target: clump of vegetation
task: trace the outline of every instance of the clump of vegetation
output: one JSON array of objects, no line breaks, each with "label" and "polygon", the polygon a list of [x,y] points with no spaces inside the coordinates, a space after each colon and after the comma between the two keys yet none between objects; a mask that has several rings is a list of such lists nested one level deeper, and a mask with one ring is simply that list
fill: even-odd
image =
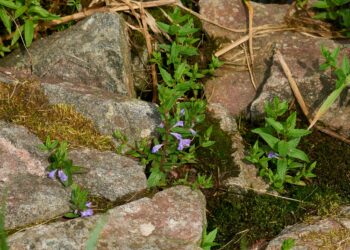
[{"label": "clump of vegetation", "polygon": [[64,104],[50,105],[39,84],[35,81],[25,81],[17,85],[0,83],[0,119],[9,122],[24,126],[39,137],[43,142],[48,135],[52,138],[62,141],[68,141],[72,148],[82,146],[95,148],[101,150],[110,150],[114,148],[110,137],[101,135],[97,130],[91,120],[89,120],[75,110],[74,107]]},{"label": "clump of vegetation", "polygon": [[68,144],[64,141],[60,143],[58,140],[51,141],[48,136],[44,144],[40,145],[41,150],[45,151],[50,153],[49,160],[50,163],[47,169],[49,172],[48,177],[52,179],[58,179],[66,187],[71,187],[71,208],[72,212],[66,213],[64,216],[68,218],[87,217],[93,215],[93,211],[91,207],[91,202],[88,202],[88,191],[80,187],[73,182],[73,175],[78,173],[82,173],[82,168],[73,164],[72,160],[68,159]]},{"label": "clump of vegetation", "polygon": [[[182,165],[196,163],[196,150],[201,147],[209,147],[215,143],[210,139],[213,129],[212,127],[207,128],[203,134],[199,131],[195,130],[196,125],[204,122],[206,110],[206,102],[200,98],[202,85],[198,80],[208,74],[212,74],[215,68],[221,65],[220,61],[214,57],[208,69],[199,69],[198,63],[190,64],[190,57],[198,55],[198,50],[195,45],[200,40],[193,35],[199,30],[194,27],[192,18],[188,15],[182,15],[179,9],[175,8],[173,12],[169,15],[173,23],[169,24],[158,22],[159,27],[173,38],[172,44],[159,44],[160,50],[154,53],[151,61],[157,65],[163,81],[158,85],[159,111],[161,115],[162,121],[157,130],[161,137],[154,139],[152,148],[148,147],[147,142],[144,141],[134,146],[129,145],[132,149],[126,153],[141,159],[141,163],[150,166],[150,174],[148,178],[148,187],[163,186],[168,184],[169,177]],[[127,138],[118,131],[113,135],[122,142],[119,152],[128,145]],[[208,183],[212,178],[204,178],[198,175],[198,180],[199,186],[213,186]]]},{"label": "clump of vegetation", "polygon": [[277,121],[277,119],[285,114],[288,109],[288,102],[281,102],[276,96],[273,101],[273,102],[265,104],[265,109],[266,115],[265,122],[265,126],[261,128],[253,129],[252,132],[257,134],[263,139],[265,143],[263,146],[259,146],[259,141],[257,140],[254,145],[249,156],[245,158],[259,167],[259,175],[267,178],[272,187],[279,191],[283,191],[285,183],[297,185],[305,185],[304,179],[315,177],[315,176],[312,172],[316,165],[316,161],[308,165],[310,161],[308,156],[301,150],[297,148],[298,145],[302,137],[311,133],[309,130],[301,129],[296,129],[296,112],[294,112],[283,122]]}]

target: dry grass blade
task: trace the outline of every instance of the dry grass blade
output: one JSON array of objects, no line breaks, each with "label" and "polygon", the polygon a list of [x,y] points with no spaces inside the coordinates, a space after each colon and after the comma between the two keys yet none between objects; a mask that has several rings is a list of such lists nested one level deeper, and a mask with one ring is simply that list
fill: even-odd
[{"label": "dry grass blade", "polygon": [[[148,54],[149,57],[153,56],[152,55],[152,48],[151,37],[148,31],[148,27],[145,14],[145,11],[141,3],[140,6],[140,11],[142,24],[143,28],[143,32],[145,37]],[[156,103],[158,94],[157,90],[158,84],[156,69],[156,66],[154,63],[151,65],[152,83],[152,87],[153,91],[152,92],[152,102]]]},{"label": "dry grass blade", "polygon": [[252,69],[254,64],[253,47],[253,17],[254,11],[252,5],[251,5],[249,0],[244,0],[244,2],[247,8],[248,12],[248,30],[249,40],[248,38],[249,44],[249,50],[251,62],[252,67]]},{"label": "dry grass blade", "polygon": [[251,65],[249,61],[249,59],[246,47],[243,43],[242,45],[245,55],[246,61],[249,73],[252,84],[255,90],[257,90],[256,82],[253,70],[252,71]]},{"label": "dry grass blade", "polygon": [[[311,122],[312,124],[312,120],[309,116],[310,114],[298,87],[293,77],[292,76],[291,72],[282,55],[279,51],[276,51],[277,57],[281,64],[283,70],[286,75],[295,96],[302,110],[302,111],[307,118],[310,124]],[[338,134],[333,131],[330,130],[316,125],[315,128],[321,132],[322,132],[332,137],[342,141],[348,144],[350,144],[350,140],[345,137]]]}]

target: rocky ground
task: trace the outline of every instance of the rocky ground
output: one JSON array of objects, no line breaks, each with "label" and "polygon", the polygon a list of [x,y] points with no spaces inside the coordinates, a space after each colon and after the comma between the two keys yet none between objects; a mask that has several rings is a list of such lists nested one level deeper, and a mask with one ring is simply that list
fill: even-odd
[{"label": "rocky ground", "polygon": [[[160,122],[156,105],[135,98],[131,57],[127,41],[126,26],[119,14],[98,14],[87,18],[67,30],[33,43],[29,50],[35,77],[29,76],[30,66],[27,54],[19,49],[0,61],[0,81],[2,86],[21,86],[27,83],[29,78],[38,83],[47,100],[49,105],[68,105],[91,122],[100,135],[109,137],[111,144],[109,150],[101,151],[93,147],[78,145],[68,152],[75,165],[85,166],[86,172],[76,176],[74,181],[89,189],[92,195],[118,205],[101,214],[95,206],[95,216],[68,220],[62,219],[62,215],[69,211],[70,190],[63,188],[59,182],[47,178],[48,154],[37,149],[43,139],[30,128],[0,120],[0,190],[6,190],[6,204],[5,229],[15,232],[8,239],[11,249],[84,249],[92,231],[100,221],[105,221],[96,249],[189,249],[199,249],[203,230],[206,225],[206,202],[202,193],[183,186],[176,186],[160,192],[152,196],[147,193],[147,184],[144,169],[136,160],[116,154],[113,149],[119,144],[110,137],[115,129],[120,129],[132,142],[152,136]],[[283,54],[309,108],[313,113],[332,89],[332,80],[328,72],[322,73],[318,68],[322,58],[319,48],[322,43],[330,48],[340,47],[350,56],[350,41],[337,41],[307,36],[296,32],[285,31],[254,38],[257,90],[253,87],[247,70],[239,71],[226,65],[237,62],[237,50],[229,51],[222,58],[227,64],[217,71],[214,77],[206,82],[206,93],[210,93],[208,111],[219,120],[221,129],[231,136],[234,163],[239,169],[239,175],[225,180],[224,185],[240,192],[250,188],[265,193],[268,187],[257,175],[255,167],[243,161],[245,150],[236,124],[235,115],[244,114],[256,120],[263,116],[263,103],[276,95],[288,100],[294,99],[289,84],[274,53],[277,47]],[[267,249],[280,249],[284,239],[296,238],[296,249],[320,249],[325,246],[349,247],[350,214],[345,207],[338,218],[317,219],[289,227],[268,244]],[[200,14],[229,28],[244,28],[246,17],[241,1],[235,0],[200,0]],[[321,120],[323,124],[345,136],[350,137],[350,89],[344,95]],[[254,26],[282,23],[288,5],[266,5],[254,3],[255,14]],[[238,39],[241,34],[228,32],[206,22],[202,27],[210,36],[228,41]]]}]

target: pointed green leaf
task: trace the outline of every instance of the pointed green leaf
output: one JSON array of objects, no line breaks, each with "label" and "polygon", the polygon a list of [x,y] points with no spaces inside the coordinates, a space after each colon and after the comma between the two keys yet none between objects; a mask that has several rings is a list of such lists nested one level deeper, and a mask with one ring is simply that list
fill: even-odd
[{"label": "pointed green leaf", "polygon": [[18,8],[16,4],[9,0],[0,0],[0,5],[7,7],[11,9],[16,9]]},{"label": "pointed green leaf", "polygon": [[8,33],[10,34],[11,32],[11,19],[7,12],[4,8],[0,8],[0,18]]},{"label": "pointed green leaf", "polygon": [[20,35],[23,31],[23,27],[24,29],[23,25],[18,28],[16,30],[12,38],[11,42],[11,46],[13,46],[15,43],[16,45],[16,43],[20,37]]},{"label": "pointed green leaf", "polygon": [[298,149],[294,148],[292,149],[290,149],[288,153],[288,156],[307,162],[309,162],[309,159],[307,155],[302,151]]},{"label": "pointed green leaf", "polygon": [[32,20],[31,19],[27,19],[25,22],[24,27],[24,37],[26,46],[29,47],[31,44],[33,40],[34,36],[34,24]]},{"label": "pointed green leaf", "polygon": [[287,132],[287,136],[289,137],[296,138],[305,136],[311,133],[311,131],[303,129],[291,129]]},{"label": "pointed green leaf", "polygon": [[283,125],[279,122],[272,118],[265,118],[266,122],[270,125],[279,133],[282,131],[283,131]]},{"label": "pointed green leaf", "polygon": [[26,12],[28,7],[25,5],[20,7],[15,11],[15,15],[14,19],[16,19],[22,15],[22,14]]},{"label": "pointed green leaf", "polygon": [[252,132],[255,133],[259,134],[272,149],[275,149],[276,145],[279,141],[279,139],[275,137],[268,133],[265,132],[267,131],[261,128],[256,128],[258,129],[253,129]]}]

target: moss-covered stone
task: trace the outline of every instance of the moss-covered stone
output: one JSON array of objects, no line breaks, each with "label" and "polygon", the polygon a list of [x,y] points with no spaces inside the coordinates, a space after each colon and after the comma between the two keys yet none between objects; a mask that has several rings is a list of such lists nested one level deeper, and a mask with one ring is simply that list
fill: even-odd
[{"label": "moss-covered stone", "polygon": [[23,125],[42,140],[49,136],[53,139],[57,139],[61,141],[67,141],[71,147],[90,147],[102,150],[110,150],[114,148],[110,137],[99,134],[92,122],[79,113],[71,106],[63,104],[50,105],[41,88],[39,83],[35,81],[25,81],[16,85],[0,83],[0,119],[20,125]]}]

